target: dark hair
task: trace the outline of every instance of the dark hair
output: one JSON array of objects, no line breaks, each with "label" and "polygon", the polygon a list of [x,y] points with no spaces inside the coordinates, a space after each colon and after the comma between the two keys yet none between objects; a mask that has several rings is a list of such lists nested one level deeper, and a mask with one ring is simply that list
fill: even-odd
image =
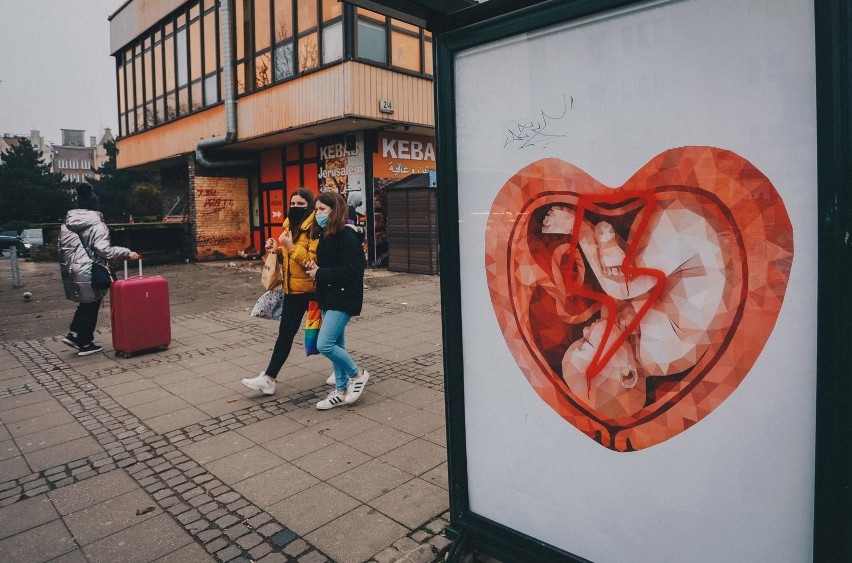
[{"label": "dark hair", "polygon": [[330,191],[320,193],[315,200],[324,204],[331,208],[328,223],[323,232],[327,235],[333,235],[345,228],[345,222],[348,215],[348,207],[345,199],[339,193]]},{"label": "dark hair", "polygon": [[92,185],[87,182],[81,182],[76,185],[76,191],[78,196],[86,196],[90,195],[93,191]]},{"label": "dark hair", "polygon": [[289,206],[289,201],[291,201],[294,196],[299,196],[307,201],[307,209],[312,210],[314,202],[314,194],[307,189],[303,187],[299,187],[293,191],[290,195],[290,199],[288,202],[288,208]]},{"label": "dark hair", "polygon": [[96,211],[99,211],[99,201],[93,190],[92,186],[86,182],[79,182],[76,187],[77,194],[76,201],[78,209],[84,209]]}]

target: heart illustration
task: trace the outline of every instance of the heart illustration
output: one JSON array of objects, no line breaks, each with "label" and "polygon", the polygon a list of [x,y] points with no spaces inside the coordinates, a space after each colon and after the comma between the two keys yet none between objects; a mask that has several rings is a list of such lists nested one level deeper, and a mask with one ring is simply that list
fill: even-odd
[{"label": "heart illustration", "polygon": [[725,149],[693,146],[670,149],[655,157],[619,188],[605,186],[572,164],[552,158],[536,161],[516,173],[495,196],[486,231],[486,273],[493,307],[508,346],[523,373],[540,397],[568,422],[605,447],[620,452],[649,448],[682,432],[706,417],[738,387],[756,361],[775,325],[784,298],[793,258],[793,230],[783,201],[769,180],[745,158]]}]

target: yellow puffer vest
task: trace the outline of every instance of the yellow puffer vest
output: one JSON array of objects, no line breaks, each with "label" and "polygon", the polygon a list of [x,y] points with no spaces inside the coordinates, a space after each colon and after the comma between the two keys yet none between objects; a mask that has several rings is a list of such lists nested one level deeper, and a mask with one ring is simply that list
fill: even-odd
[{"label": "yellow puffer vest", "polygon": [[[279,246],[278,250],[283,269],[283,288],[285,292],[294,294],[313,293],[315,289],[315,283],[305,271],[303,264],[307,261],[315,261],[318,239],[309,237],[314,218],[313,211],[305,218],[297,231],[293,233],[294,240],[292,248],[288,252],[283,246]],[[285,219],[283,226],[284,230],[290,230],[289,219]]]}]

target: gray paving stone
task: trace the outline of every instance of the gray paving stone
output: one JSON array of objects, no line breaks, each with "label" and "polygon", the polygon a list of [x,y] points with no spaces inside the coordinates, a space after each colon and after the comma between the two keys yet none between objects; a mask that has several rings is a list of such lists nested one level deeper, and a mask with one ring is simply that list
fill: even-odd
[{"label": "gray paving stone", "polygon": [[13,562],[24,562],[47,561],[77,548],[72,536],[61,520],[54,520],[43,525],[33,528],[0,541],[0,551],[5,561]]},{"label": "gray paving stone", "polygon": [[34,528],[58,518],[59,514],[46,496],[39,496],[22,501],[12,505],[0,508],[0,540],[29,529]]},{"label": "gray paving stone", "polygon": [[359,502],[353,498],[338,490],[321,483],[275,504],[266,510],[282,524],[301,535],[306,534],[314,530],[358,506]]},{"label": "gray paving stone", "polygon": [[304,538],[335,561],[341,563],[356,563],[366,560],[408,532],[406,528],[380,513],[362,505],[309,534]]},{"label": "gray paving stone", "polygon": [[111,498],[128,492],[138,488],[137,484],[124,471],[117,470],[86,480],[67,487],[50,491],[48,495],[61,515],[66,515],[99,503]]},{"label": "gray paving stone", "polygon": [[88,432],[79,424],[72,421],[58,426],[26,434],[15,439],[16,442],[22,453],[27,453],[64,443],[71,440],[87,436]]},{"label": "gray paving stone", "polygon": [[284,529],[280,524],[272,522],[264,525],[257,529],[257,532],[264,537],[269,537],[275,535]]},{"label": "gray paving stone", "polygon": [[271,553],[266,556],[258,560],[258,563],[284,563],[288,559],[280,553]]},{"label": "gray paving stone", "polygon": [[212,528],[201,531],[197,534],[198,540],[205,544],[222,535],[218,528]]},{"label": "gray paving stone", "polygon": [[325,480],[362,464],[369,460],[369,456],[343,443],[337,442],[291,462],[321,480]]},{"label": "gray paving stone", "polygon": [[225,529],[223,533],[232,540],[234,540],[250,533],[250,530],[243,523],[239,523]]},{"label": "gray paving stone", "polygon": [[82,550],[77,548],[76,550],[66,553],[62,555],[57,558],[51,560],[50,563],[88,563]]},{"label": "gray paving stone", "polygon": [[396,549],[392,547],[388,547],[377,554],[372,559],[378,563],[392,563],[398,561],[400,557],[400,553]]},{"label": "gray paving stone", "polygon": [[181,548],[161,558],[156,560],[156,563],[206,563],[216,561],[213,557],[207,554],[203,548],[196,543],[192,543]]},{"label": "gray paving stone", "polygon": [[444,511],[448,505],[448,495],[446,491],[420,479],[414,479],[369,502],[368,504],[394,520],[403,524],[411,529],[416,529]]},{"label": "gray paving stone", "polygon": [[268,554],[272,552],[272,547],[266,543],[262,543],[250,549],[248,553],[252,560],[256,561],[260,559]]},{"label": "gray paving stone", "polygon": [[328,559],[320,553],[316,551],[310,551],[303,555],[298,558],[299,563],[324,563],[328,561]]},{"label": "gray paving stone", "polygon": [[90,437],[86,436],[65,442],[24,454],[24,455],[33,471],[40,471],[56,465],[62,464],[88,456],[96,453],[102,451],[100,445]]},{"label": "gray paving stone", "polygon": [[[80,546],[85,546],[110,535],[155,517],[162,513],[144,492],[135,490],[113,498],[65,516],[64,521]],[[151,511],[139,514],[149,507],[155,508]]]},{"label": "gray paving stone", "polygon": [[330,484],[363,502],[368,502],[386,493],[412,479],[413,475],[377,459],[373,459],[359,466],[328,480]]},{"label": "gray paving stone", "polygon": [[297,539],[287,544],[285,548],[284,546],[283,552],[291,556],[297,556],[301,554],[307,550],[311,546],[301,539]]},{"label": "gray paving stone", "polygon": [[381,460],[410,474],[418,476],[446,461],[446,449],[425,440],[417,438],[381,456]]},{"label": "gray paving stone", "polygon": [[283,417],[276,417],[274,418],[269,418],[263,421],[253,423],[236,430],[237,433],[245,437],[258,445],[262,445],[268,442],[299,430],[304,429],[303,425],[289,418]]},{"label": "gray paving stone", "polygon": [[279,465],[259,474],[234,484],[234,489],[263,509],[273,504],[287,498],[320,482],[317,478],[303,470],[289,463],[282,461]]},{"label": "gray paving stone", "polygon": [[262,536],[253,532],[238,538],[236,542],[243,550],[249,550],[255,547],[263,542],[264,540]]},{"label": "gray paving stone", "polygon": [[193,407],[189,407],[152,418],[146,420],[146,424],[153,430],[161,433],[165,431],[182,427],[207,418],[207,415],[201,411]]},{"label": "gray paving stone", "polygon": [[346,444],[373,457],[377,457],[401,446],[406,443],[415,439],[415,437],[411,435],[388,426],[379,425],[379,426],[366,431],[351,437],[346,440]]},{"label": "gray paving stone", "polygon": [[162,514],[126,529],[82,548],[91,563],[112,563],[116,561],[128,562],[135,561],[152,561],[164,556],[188,544],[192,541],[190,536],[180,529],[168,515]]},{"label": "gray paving stone", "polygon": [[206,465],[207,469],[214,474],[225,483],[232,484],[239,482],[273,467],[281,463],[281,458],[258,446],[235,453]]},{"label": "gray paving stone", "polygon": [[226,562],[230,562],[241,554],[241,549],[234,545],[231,545],[216,553],[216,557],[219,561]]},{"label": "gray paving stone", "polygon": [[31,473],[32,471],[23,456],[17,456],[12,458],[0,461],[0,475],[6,480],[17,479]]}]

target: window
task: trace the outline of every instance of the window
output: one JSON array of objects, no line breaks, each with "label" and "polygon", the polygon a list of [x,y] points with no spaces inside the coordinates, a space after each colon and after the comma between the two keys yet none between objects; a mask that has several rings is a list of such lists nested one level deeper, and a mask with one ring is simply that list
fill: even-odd
[{"label": "window", "polygon": [[[387,63],[387,50],[386,27],[384,23],[379,23],[372,15],[378,16],[379,15],[359,8],[358,12],[359,16],[357,23],[357,57],[381,63]],[[364,17],[361,14],[371,14]]]},{"label": "window", "polygon": [[400,20],[389,18],[363,8],[357,8],[355,24],[355,56],[359,59],[387,66],[407,72],[432,76],[432,38],[429,32]]},{"label": "window", "polygon": [[196,0],[173,14],[116,55],[120,135],[127,135],[163,123],[221,100],[219,80],[218,0]]},{"label": "window", "polygon": [[274,69],[273,80],[280,81],[295,75],[294,44],[293,40],[294,30],[293,0],[274,0],[274,12],[273,35],[274,40],[273,61]]},{"label": "window", "polygon": [[323,64],[328,64],[343,58],[343,21],[338,21],[336,23],[323,27],[322,36],[323,47],[322,54]]}]

